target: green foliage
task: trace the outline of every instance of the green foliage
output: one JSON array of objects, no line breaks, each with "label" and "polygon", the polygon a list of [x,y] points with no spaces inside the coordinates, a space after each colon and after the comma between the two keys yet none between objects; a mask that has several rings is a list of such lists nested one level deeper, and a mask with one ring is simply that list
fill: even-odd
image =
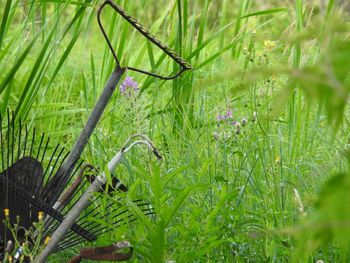
[{"label": "green foliage", "polygon": [[[298,248],[295,253],[295,262],[300,262],[301,259],[306,260],[308,256],[315,252],[321,248],[326,248],[335,242],[340,246],[343,251],[347,251],[350,245],[350,214],[347,205],[350,200],[350,185],[349,174],[339,174],[331,177],[323,186],[315,205],[315,208],[297,230]],[[349,255],[345,254],[345,258],[349,259]]]},{"label": "green foliage", "polygon": [[329,122],[336,127],[340,125],[343,119],[345,109],[348,100],[350,89],[349,75],[350,69],[350,64],[348,59],[350,55],[350,43],[349,39],[336,39],[338,38],[332,40],[332,42],[320,55],[314,65],[306,66],[300,70],[292,71],[291,78],[297,81],[298,85],[304,90],[309,97],[323,103],[326,110]]},{"label": "green foliage", "polygon": [[[29,110],[33,104],[36,96],[44,84],[45,90],[49,89],[76,42],[80,34],[81,23],[86,10],[84,2],[72,2],[77,6],[75,10],[75,15],[65,23],[63,22],[64,18],[64,14],[70,6],[71,1],[56,1],[55,8],[51,15],[54,17],[51,21],[45,19],[46,13],[43,14],[40,28],[36,28],[35,23],[37,16],[36,12],[42,7],[47,8],[46,3],[32,2],[28,11],[27,9],[28,16],[19,20],[14,21],[12,16],[8,14],[17,14],[27,7],[18,1],[7,1],[3,15],[0,32],[0,53],[1,57],[0,68],[6,73],[0,83],[0,95],[2,99],[1,109],[1,113],[4,114],[7,108],[14,108],[16,116],[21,117],[25,119]],[[27,78],[22,82],[26,83],[22,87],[13,89],[13,86],[17,86],[19,82],[14,80],[18,76],[22,69],[28,70],[28,65],[24,63],[28,60],[28,56],[35,46],[36,51],[36,56]],[[59,52],[59,46],[55,43],[63,43],[67,34],[73,31],[71,40],[62,55],[57,55]],[[58,63],[52,75],[50,71],[50,66],[55,60],[55,54],[58,58]],[[29,38],[24,39],[17,37],[27,33],[25,32],[30,29]],[[10,94],[16,97],[16,106],[11,105]],[[7,39],[10,29],[18,28],[15,35],[10,35]],[[58,32],[60,25],[64,27],[61,35]],[[32,25],[27,24],[31,19],[34,21]],[[85,3],[91,3],[91,0],[87,0]],[[9,63],[14,59],[15,63]]]},{"label": "green foliage", "polygon": [[[349,262],[349,213],[347,207],[349,196],[349,166],[340,153],[349,146],[349,119],[350,63],[349,16],[346,6],[339,8],[338,1],[279,1],[147,0],[115,1],[147,26],[156,35],[194,65],[195,70],[170,83],[130,72],[125,73],[137,81],[141,90],[136,96],[126,97],[116,91],[83,156],[86,161],[100,166],[113,156],[120,145],[134,132],[143,132],[152,139],[165,157],[162,164],[152,162],[148,151],[132,150],[115,173],[130,189],[126,195],[116,193],[113,200],[126,206],[138,220],[120,227],[95,242],[105,245],[123,239],[129,239],[136,248],[132,262],[288,262],[314,262],[319,259],[325,262]],[[97,1],[29,1],[26,5],[19,1],[0,0],[1,23],[0,30],[0,110],[12,109],[40,132],[44,132],[70,150],[115,64],[113,58],[96,25],[95,16]],[[166,74],[174,73],[178,69],[160,50],[149,43],[111,10],[104,10],[103,21],[122,64]],[[149,200],[156,214],[147,216],[133,203],[135,199]],[[51,262],[64,262],[74,251],[67,251],[51,258]],[[231,115],[219,120],[217,115]]]}]

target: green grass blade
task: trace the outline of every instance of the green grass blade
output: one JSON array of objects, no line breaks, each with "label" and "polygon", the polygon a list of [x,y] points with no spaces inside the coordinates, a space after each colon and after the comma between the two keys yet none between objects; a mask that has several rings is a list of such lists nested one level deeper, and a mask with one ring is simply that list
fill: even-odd
[{"label": "green grass blade", "polygon": [[267,15],[278,13],[281,13],[286,12],[290,9],[286,8],[272,8],[274,9],[269,9],[248,14],[241,17],[240,19],[244,19],[245,18],[258,16]]},{"label": "green grass blade", "polygon": [[163,217],[164,219],[164,226],[168,226],[170,222],[181,207],[189,195],[195,190],[199,189],[204,186],[197,185],[186,188],[179,193],[178,192],[177,197],[172,205],[166,212]]},{"label": "green grass blade", "polygon": [[26,58],[33,47],[36,41],[40,34],[36,34],[36,35],[28,45],[22,53],[15,63],[15,64],[8,73],[4,79],[0,86],[0,96],[2,93],[13,78],[18,70],[19,70],[22,64]]},{"label": "green grass blade", "polygon": [[4,11],[2,15],[2,20],[0,28],[0,48],[1,50],[3,40],[5,35],[5,31],[8,20],[9,14],[11,7],[12,0],[7,0],[6,2]]}]

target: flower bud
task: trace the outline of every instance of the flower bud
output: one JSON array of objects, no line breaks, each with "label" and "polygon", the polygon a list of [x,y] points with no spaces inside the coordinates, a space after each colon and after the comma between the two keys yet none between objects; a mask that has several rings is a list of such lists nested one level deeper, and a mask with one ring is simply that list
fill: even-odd
[{"label": "flower bud", "polygon": [[45,238],[44,245],[47,245],[49,242],[51,238],[48,236]]},{"label": "flower bud", "polygon": [[257,112],[253,112],[252,121],[255,122],[257,118]]},{"label": "flower bud", "polygon": [[44,217],[44,213],[41,211],[39,211],[38,214],[38,220],[41,221],[42,221]]},{"label": "flower bud", "polygon": [[4,214],[6,219],[9,219],[10,212],[11,211],[7,208],[4,209]]}]

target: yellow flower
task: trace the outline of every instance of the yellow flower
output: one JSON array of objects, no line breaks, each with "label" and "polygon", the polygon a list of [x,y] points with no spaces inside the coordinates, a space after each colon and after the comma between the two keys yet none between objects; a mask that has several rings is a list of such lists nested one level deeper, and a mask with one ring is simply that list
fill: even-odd
[{"label": "yellow flower", "polygon": [[8,218],[10,213],[10,210],[7,208],[5,208],[4,211],[5,217]]},{"label": "yellow flower", "polygon": [[276,164],[280,164],[281,163],[281,159],[280,156],[276,156],[275,161]]},{"label": "yellow flower", "polygon": [[49,236],[45,238],[44,245],[47,245],[49,242],[51,238]]},{"label": "yellow flower", "polygon": [[276,42],[274,41],[269,40],[265,40],[264,43],[264,48],[269,51],[273,50],[276,46]]},{"label": "yellow flower", "polygon": [[38,211],[38,219],[39,221],[43,220],[44,216],[44,214],[41,210],[39,213]]}]

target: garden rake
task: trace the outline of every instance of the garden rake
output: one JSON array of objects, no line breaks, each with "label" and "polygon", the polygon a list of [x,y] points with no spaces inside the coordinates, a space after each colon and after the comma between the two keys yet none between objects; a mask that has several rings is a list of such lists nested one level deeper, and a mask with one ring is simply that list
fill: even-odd
[{"label": "garden rake", "polygon": [[[7,224],[0,224],[0,260],[4,259],[5,253],[11,253],[15,242],[20,243],[27,242],[32,245],[38,238],[42,243],[46,238],[51,236],[53,231],[57,228],[69,212],[72,207],[80,198],[95,179],[96,170],[84,175],[94,167],[79,161],[71,175],[69,186],[62,194],[58,201],[59,205],[56,210],[47,205],[50,200],[45,201],[43,193],[50,191],[47,181],[59,171],[68,155],[63,148],[58,145],[54,148],[50,147],[50,139],[44,135],[37,136],[35,130],[30,134],[27,127],[12,121],[9,114],[6,122],[0,115],[1,128],[0,133],[1,156],[0,165],[3,170],[0,174],[0,207],[3,212],[1,220]],[[93,201],[76,222],[70,227],[68,232],[55,249],[55,252],[74,246],[84,241],[95,241],[98,236],[106,233],[121,225],[136,220],[131,213],[117,202],[121,200],[112,201],[101,196],[95,196]],[[113,158],[108,167],[112,171],[126,153],[136,144],[145,144],[160,158],[159,154],[148,138],[143,135],[134,135],[117,155]],[[134,200],[135,204],[147,215],[154,214],[148,202],[141,200]],[[123,191],[127,191],[127,187],[122,184],[117,178],[113,176],[112,181],[113,187],[108,187],[105,192],[111,193],[114,188]],[[33,222],[42,221],[44,227],[41,233],[30,230],[33,226]],[[20,259],[22,252],[20,248],[15,254],[15,259]],[[103,201],[106,211],[101,211],[97,208]],[[107,221],[108,225],[101,225],[99,220]],[[43,220],[44,212],[49,220]],[[105,189],[102,184],[98,192]],[[134,140],[137,136],[140,140]]]},{"label": "garden rake", "polygon": [[[116,66],[72,150],[68,153],[59,145],[51,147],[49,143],[50,139],[43,135],[37,136],[35,129],[30,133],[26,125],[24,125],[8,112],[7,116],[0,116],[0,143],[1,151],[0,182],[1,192],[0,207],[4,212],[3,219],[7,224],[0,227],[0,260],[8,253],[12,252],[14,242],[28,242],[33,246],[36,238],[41,243],[47,243],[43,251],[34,261],[44,263],[49,255],[87,241],[93,242],[101,235],[121,225],[132,221],[136,219],[130,212],[111,198],[104,198],[104,194],[94,194],[108,192],[106,185],[107,179],[105,173],[100,173],[92,166],[83,162],[80,157],[89,139],[104,111],[115,89],[126,70],[132,70],[150,76],[165,80],[173,79],[192,67],[172,50],[164,45],[132,17],[111,1],[107,0],[100,7],[98,11],[98,24],[116,62]],[[108,6],[112,8],[146,38],[160,49],[180,66],[179,72],[169,76],[164,76],[133,67],[122,67],[103,26],[101,20],[101,11]],[[121,242],[108,247],[88,249],[83,250],[72,262],[78,262],[82,259],[105,260],[125,260],[131,256],[132,248],[128,242]],[[146,145],[160,160],[160,155],[149,139],[141,133],[130,137],[126,144],[113,158],[108,164],[108,170],[112,173],[123,157],[133,146],[140,144]],[[133,202],[147,215],[154,214],[148,202],[140,199]],[[113,188],[122,191],[128,190],[114,175],[112,179]],[[42,219],[44,228],[41,232],[30,230],[34,222]],[[19,261],[25,247],[21,247],[16,251],[14,259]],[[120,249],[126,247],[130,248],[128,254],[118,253]],[[104,202],[104,211],[98,209],[100,202]],[[101,226],[99,219],[109,223]],[[44,220],[41,212],[46,215]]]}]

